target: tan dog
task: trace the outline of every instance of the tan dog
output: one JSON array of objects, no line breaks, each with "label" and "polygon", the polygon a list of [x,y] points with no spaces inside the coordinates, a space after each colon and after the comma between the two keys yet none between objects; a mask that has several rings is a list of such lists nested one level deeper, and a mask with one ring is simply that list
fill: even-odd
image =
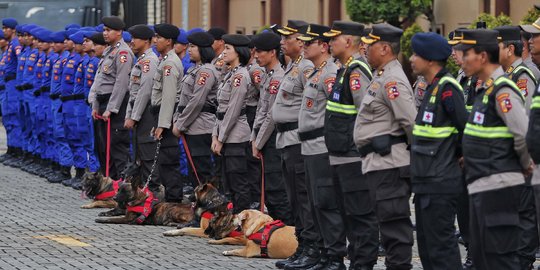
[{"label": "tan dog", "polygon": [[113,208],[117,207],[117,202],[113,198],[117,193],[120,181],[118,180],[113,180],[109,177],[105,177],[100,173],[88,172],[84,174],[82,181],[82,185],[83,193],[89,198],[93,199],[93,201],[80,207],[84,209],[99,208]]},{"label": "tan dog", "polygon": [[206,238],[211,237],[216,238],[208,242],[212,244],[246,245],[247,240],[244,235],[235,231],[236,228],[233,223],[234,216],[228,207],[228,203],[225,199],[212,184],[204,184],[199,186],[195,189],[196,205],[196,214],[200,216],[200,222],[199,227],[185,227],[180,229],[170,230],[163,233],[164,236],[190,236]]},{"label": "tan dog", "polygon": [[[290,257],[296,251],[298,244],[295,234],[295,229],[293,226],[273,227],[274,220],[269,216],[257,210],[244,210],[236,216],[234,224],[241,227],[244,234],[248,239],[245,247],[238,249],[223,252],[223,255],[230,256],[253,257],[266,257],[276,259],[282,259]],[[259,243],[261,238],[266,238],[266,252],[264,252],[264,246],[263,242]]]}]

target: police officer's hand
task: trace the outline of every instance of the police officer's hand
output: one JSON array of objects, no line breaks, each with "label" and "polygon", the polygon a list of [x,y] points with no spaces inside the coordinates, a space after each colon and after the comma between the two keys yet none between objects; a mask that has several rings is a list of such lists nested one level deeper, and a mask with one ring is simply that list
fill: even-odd
[{"label": "police officer's hand", "polygon": [[92,118],[95,120],[99,119],[98,118],[98,111],[96,110],[92,110]]},{"label": "police officer's hand", "polygon": [[162,138],[163,128],[159,127],[155,129],[154,132],[154,139],[157,140],[161,140]]},{"label": "police officer's hand", "polygon": [[458,159],[458,163],[461,169],[465,168],[464,167],[464,159],[465,158],[461,157]]},{"label": "police officer's hand", "polygon": [[124,127],[128,129],[132,129],[135,126],[136,122],[132,119],[129,118],[125,119]]},{"label": "police officer's hand", "polygon": [[259,159],[260,159],[261,154],[259,150],[253,142],[252,144],[252,154],[254,158]]},{"label": "police officer's hand", "polygon": [[104,121],[107,121],[111,115],[111,112],[109,111],[105,111],[102,116]]},{"label": "police officer's hand", "polygon": [[180,131],[177,127],[173,127],[172,131],[173,135],[177,136],[175,137],[179,137],[181,136],[181,132]]},{"label": "police officer's hand", "polygon": [[532,175],[534,168],[534,162],[532,161],[531,160],[527,169],[523,170],[523,173],[525,177],[530,177],[528,176]]},{"label": "police officer's hand", "polygon": [[223,145],[223,143],[218,140],[217,137],[213,136],[212,142],[211,149],[213,153],[219,156],[221,156],[221,152]]}]

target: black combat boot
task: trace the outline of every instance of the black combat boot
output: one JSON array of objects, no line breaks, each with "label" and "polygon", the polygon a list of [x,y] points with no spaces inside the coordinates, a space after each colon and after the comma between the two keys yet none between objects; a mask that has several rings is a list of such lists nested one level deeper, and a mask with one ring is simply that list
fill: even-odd
[{"label": "black combat boot", "polygon": [[56,176],[52,178],[49,182],[54,183],[60,183],[65,180],[67,179],[71,179],[71,168],[66,166],[60,166],[60,169]]},{"label": "black combat boot", "polygon": [[313,266],[306,269],[307,270],[325,270],[327,265],[329,261],[329,258],[325,249],[321,249],[320,251],[321,257],[320,255],[320,259],[317,264]]},{"label": "black combat boot", "polygon": [[76,173],[75,177],[71,179],[71,187],[74,189],[78,190],[82,190],[82,179],[85,173],[85,169],[83,168],[76,168]]},{"label": "black combat boot", "polygon": [[280,260],[275,263],[275,266],[280,269],[284,269],[284,268],[286,265],[295,261],[300,257],[302,253],[304,248],[303,241],[301,241],[300,239],[299,244],[294,254],[284,260]]},{"label": "black combat boot", "polygon": [[8,146],[6,153],[5,153],[1,155],[0,156],[0,163],[2,163],[6,160],[10,158],[11,158],[13,150],[11,149],[13,148]]},{"label": "black combat boot", "polygon": [[285,265],[284,269],[289,270],[306,269],[313,266],[317,264],[321,258],[321,254],[316,244],[312,242],[306,242],[302,254],[294,261]]},{"label": "black combat boot", "polygon": [[[309,270],[346,270],[346,267],[343,261],[343,258],[334,256],[326,256],[327,260],[326,263],[319,268],[314,267],[310,268],[307,269]],[[319,266],[319,264],[316,265]]]},{"label": "black combat boot", "polygon": [[60,167],[60,165],[56,162],[52,161],[51,164],[51,169],[49,174],[45,175],[45,177],[50,183],[50,180],[56,176],[59,171]]},{"label": "black combat boot", "polygon": [[52,172],[52,167],[51,169],[52,164],[50,160],[46,159],[42,159],[41,164],[43,169],[39,171],[37,175],[44,178],[49,174]]},{"label": "black combat boot", "polygon": [[23,153],[21,148],[13,148],[13,153],[12,158],[8,159],[4,164],[5,165],[13,167],[14,165],[15,164],[21,162],[23,157]]}]

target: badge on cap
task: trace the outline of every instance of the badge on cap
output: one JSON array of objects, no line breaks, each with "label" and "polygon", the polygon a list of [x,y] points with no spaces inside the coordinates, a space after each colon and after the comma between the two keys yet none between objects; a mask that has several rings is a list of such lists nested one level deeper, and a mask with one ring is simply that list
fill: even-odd
[{"label": "badge on cap", "polygon": [[512,105],[510,100],[510,96],[508,93],[505,93],[498,95],[497,98],[496,98],[502,112],[505,113],[509,112],[512,108]]},{"label": "badge on cap", "polygon": [[432,112],[424,111],[424,112],[423,116],[422,121],[426,123],[431,123],[429,124],[433,123],[434,113]]},{"label": "badge on cap", "polygon": [[483,113],[479,112],[475,112],[473,121],[474,123],[482,125],[483,124],[485,115]]},{"label": "badge on cap", "polygon": [[201,72],[197,81],[197,84],[202,86],[206,84],[207,79],[210,75],[206,72]]}]

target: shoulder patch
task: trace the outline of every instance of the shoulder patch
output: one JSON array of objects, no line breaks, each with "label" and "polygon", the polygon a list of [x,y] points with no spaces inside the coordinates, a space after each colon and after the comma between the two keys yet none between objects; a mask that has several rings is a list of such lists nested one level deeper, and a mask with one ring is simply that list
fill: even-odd
[{"label": "shoulder patch", "polygon": [[360,90],[361,88],[360,74],[356,73],[354,73],[350,75],[349,81],[349,85],[351,90],[354,91]]},{"label": "shoulder patch", "polygon": [[128,58],[128,52],[126,51],[120,51],[119,54],[120,55],[119,58],[121,63],[123,63],[127,62]]},{"label": "shoulder patch", "polygon": [[210,76],[209,73],[205,72],[201,72],[199,75],[199,77],[197,81],[197,84],[203,86],[201,85],[205,85],[208,77]]},{"label": "shoulder patch", "polygon": [[163,67],[164,71],[163,72],[164,76],[169,76],[171,73],[172,66],[168,65],[167,65]]},{"label": "shoulder patch", "polygon": [[510,95],[507,93],[498,94],[496,98],[502,112],[505,113],[509,112],[512,108],[512,105],[510,99]]},{"label": "shoulder patch", "polygon": [[277,93],[279,89],[280,81],[274,80],[272,80],[269,85],[268,90],[270,94],[277,94]]},{"label": "shoulder patch", "polygon": [[395,100],[398,96],[399,98],[399,92],[397,88],[397,82],[393,81],[385,84],[385,88],[387,93],[387,95],[390,100]]},{"label": "shoulder patch", "polygon": [[308,78],[310,76],[314,69],[312,68],[308,68],[303,71],[305,72],[303,72],[305,77]]},{"label": "shoulder patch", "polygon": [[149,72],[150,68],[150,61],[148,60],[144,61],[143,60],[142,69],[143,73],[145,73]]},{"label": "shoulder patch", "polygon": [[332,91],[332,89],[335,83],[335,77],[330,77],[332,78],[327,78],[324,82],[325,85],[328,93],[331,93]]},{"label": "shoulder patch", "polygon": [[241,84],[243,76],[241,74],[237,74],[239,75],[234,76],[232,80],[232,83],[233,87],[239,87]]},{"label": "shoulder patch", "polygon": [[220,59],[217,60],[215,64],[215,66],[220,68],[225,64],[224,60],[220,58]]},{"label": "shoulder patch", "polygon": [[516,84],[517,84],[518,88],[521,90],[522,94],[526,97],[528,96],[528,91],[527,87],[528,79],[519,79]]},{"label": "shoulder patch", "polygon": [[252,78],[254,83],[259,84],[260,84],[262,80],[261,76],[261,72],[260,70],[256,70],[256,72],[255,70],[252,76],[254,77]]}]

